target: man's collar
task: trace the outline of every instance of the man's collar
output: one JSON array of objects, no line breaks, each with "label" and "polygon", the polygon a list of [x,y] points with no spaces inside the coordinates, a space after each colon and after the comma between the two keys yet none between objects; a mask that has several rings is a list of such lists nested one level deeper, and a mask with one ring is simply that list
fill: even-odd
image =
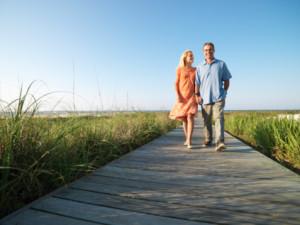
[{"label": "man's collar", "polygon": [[[203,66],[204,65],[208,64],[206,60],[206,58],[203,62]],[[215,57],[212,62],[209,64],[213,64],[212,63],[217,61],[217,59]]]}]

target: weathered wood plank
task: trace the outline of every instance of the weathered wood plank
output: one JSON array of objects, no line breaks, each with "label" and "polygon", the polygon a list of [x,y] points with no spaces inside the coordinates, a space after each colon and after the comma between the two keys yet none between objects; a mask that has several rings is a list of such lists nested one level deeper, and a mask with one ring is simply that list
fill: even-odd
[{"label": "weathered wood plank", "polygon": [[[276,204],[261,202],[263,201],[252,201],[245,199],[226,198],[206,197],[199,195],[191,196],[190,192],[188,194],[186,189],[180,190],[180,187],[177,188],[165,186],[156,187],[154,183],[140,183],[132,181],[111,178],[107,180],[103,180],[93,181],[97,183],[111,186],[124,187],[139,189],[143,191],[147,190],[154,191],[156,196],[158,191],[163,198],[155,198],[154,201],[157,202],[158,201],[168,203],[173,200],[167,198],[174,193],[178,194],[180,192],[182,200],[174,203],[181,205],[199,206],[199,207],[229,210],[233,212],[236,211],[255,214],[274,215],[272,214],[282,217],[288,217],[300,220],[300,213],[299,215],[300,206],[296,206],[289,203],[281,204],[281,208]],[[152,195],[147,195],[143,196],[139,195],[135,195],[135,199],[145,199],[149,201],[153,201]],[[119,196],[120,193],[113,191],[114,187],[110,187],[104,194],[108,194],[110,196],[114,195]],[[96,189],[97,193],[103,194],[101,186],[97,186],[100,188]],[[182,199],[191,199],[192,196],[192,201],[185,201]],[[153,185],[155,188],[153,189]]]},{"label": "weathered wood plank", "polygon": [[[176,147],[182,146],[183,148],[183,144],[185,140],[185,138],[183,137],[174,137],[166,136],[162,136],[154,140],[150,143],[146,144],[145,145],[140,148],[142,148],[145,146],[156,146],[160,145],[164,146],[168,146],[172,147],[173,146],[178,146]],[[205,139],[204,138],[198,138],[193,136],[192,139],[193,144],[198,145],[203,149],[201,146],[201,145]],[[243,143],[238,140],[233,138],[226,138],[226,143]],[[212,146],[215,146],[215,144],[212,144]],[[254,150],[246,146],[250,149],[254,151]]]},{"label": "weathered wood plank", "polygon": [[166,172],[151,171],[147,170],[135,169],[126,168],[114,167],[108,165],[104,167],[100,170],[93,173],[95,175],[110,176],[114,177],[134,179],[145,180],[154,180],[158,182],[163,182],[178,183],[180,184],[184,182],[189,185],[198,186],[202,186],[207,184],[212,185],[214,184],[219,185],[219,184],[224,185],[236,185],[243,186],[245,185],[250,186],[254,185],[257,187],[269,187],[284,188],[285,191],[300,191],[300,181],[291,181],[269,180],[254,179],[244,178],[238,178],[215,176],[207,176],[200,174],[185,174]]},{"label": "weathered wood plank", "polygon": [[[285,221],[296,224],[294,220],[298,218],[292,218],[285,215],[280,215],[285,217],[283,221],[278,215],[272,216],[268,213],[266,215],[262,215],[262,213],[256,214],[255,217],[247,212],[241,212],[240,210],[230,211],[225,208],[221,209],[208,208],[204,207],[189,206],[182,204],[175,204],[153,201],[149,201],[138,199],[120,197],[120,196],[109,195],[79,190],[67,190],[54,196],[73,201],[75,200],[79,202],[107,207],[117,208],[123,210],[127,210],[129,209],[136,212],[180,219],[185,220],[189,220],[201,222],[220,223],[228,223],[235,224],[248,222],[250,220],[256,223],[266,223],[279,224]],[[298,216],[299,221],[300,221],[300,217]]]},{"label": "weathered wood plank", "polygon": [[265,169],[269,170],[275,168],[282,167],[271,161],[267,160],[267,161],[254,160],[253,159],[251,163],[250,160],[243,163],[233,158],[227,162],[226,160],[222,161],[221,160],[194,158],[188,158],[182,159],[182,157],[174,157],[162,156],[160,157],[142,156],[139,157],[131,155],[127,155],[129,156],[123,157],[117,161],[126,161],[123,163],[131,163],[131,160],[136,161],[138,160],[141,163],[147,163],[167,165],[175,165],[182,166],[186,165],[195,166],[201,166],[217,168],[225,168],[253,170],[255,169],[259,170],[263,170]]},{"label": "weathered wood plank", "polygon": [[155,164],[145,162],[141,164],[139,160],[131,160],[129,164],[128,162],[123,163],[117,162],[119,163],[111,163],[110,166],[115,167],[127,168],[132,169],[138,169],[154,171],[163,172],[168,172],[182,174],[199,174],[207,176],[237,177],[239,178],[260,179],[274,180],[295,181],[299,181],[299,177],[295,173],[291,173],[291,171],[288,171],[277,169],[270,170],[272,169],[261,171],[263,170],[259,170],[251,169],[253,170],[235,169],[231,169],[227,168],[221,169],[202,166],[200,167],[184,165],[180,166]]},{"label": "weathered wood plank", "polygon": [[160,199],[164,199],[168,202],[169,201],[173,201],[175,198],[177,203],[184,200],[183,196],[188,199],[193,199],[205,197],[206,198],[220,198],[237,199],[247,201],[252,201],[268,203],[279,204],[284,204],[289,205],[292,207],[300,207],[299,200],[297,196],[299,192],[280,192],[268,191],[262,188],[258,190],[253,191],[245,189],[240,190],[235,188],[224,186],[224,190],[222,189],[222,185],[214,187],[194,187],[189,185],[185,186],[174,185],[174,187],[170,187],[171,185],[163,187],[165,184],[161,183],[160,185],[156,183],[151,186],[150,182],[148,187],[143,186],[127,187],[126,185],[120,186],[115,186],[92,182],[87,185],[87,181],[82,181],[75,184],[71,185],[71,188],[98,192],[124,196],[126,197],[141,198],[148,197],[147,199],[156,201]]},{"label": "weathered wood plank", "polygon": [[[200,224],[196,222],[191,221],[152,215],[148,214],[143,214],[131,211],[125,210],[120,210],[115,208],[111,208],[88,204],[72,201],[56,198],[51,197],[37,204],[32,208],[48,212],[55,213],[59,215],[66,216],[76,219],[85,220],[97,223],[101,223],[115,225],[132,225],[137,224],[150,225],[163,225],[167,224],[182,225],[182,224],[193,225]],[[199,223],[201,224],[205,224],[205,223]]]},{"label": "weathered wood plank", "polygon": [[[239,192],[246,190],[250,187],[246,185],[242,187],[235,188],[236,184],[230,185],[214,184],[216,185],[206,184],[200,185],[202,184],[190,185],[189,183],[185,182],[180,183],[164,182],[153,180],[141,180],[139,179],[121,178],[106,176],[102,176],[96,175],[98,176],[88,176],[82,181],[101,183],[99,184],[105,184],[109,185],[118,186],[130,187],[145,190],[153,190],[169,192],[176,192],[194,194],[201,195],[210,194],[215,192],[219,193],[220,192],[225,193],[227,192],[237,194],[239,190]],[[259,193],[266,193],[271,192],[267,190],[260,189]]]},{"label": "weathered wood plank", "polygon": [[48,213],[43,212],[30,209],[6,222],[0,224],[5,225],[102,225],[99,223],[94,223],[84,220],[80,220],[68,217],[62,216],[56,214]]},{"label": "weathered wood plank", "polygon": [[201,153],[204,155],[199,156],[199,151],[194,150],[187,152],[178,152],[174,153],[162,152],[156,153],[158,152],[146,152],[138,151],[131,154],[127,157],[124,157],[123,160],[128,158],[133,160],[134,158],[143,160],[143,159],[164,160],[176,160],[180,161],[193,160],[198,160],[198,162],[202,161],[205,163],[227,163],[228,165],[235,164],[239,165],[247,163],[252,165],[253,164],[263,166],[263,163],[274,167],[274,161],[266,161],[263,157],[251,156],[246,157],[243,155],[236,154],[236,157],[232,158],[229,153],[225,154],[221,153],[216,153],[218,154],[217,158],[215,152],[211,152]]}]

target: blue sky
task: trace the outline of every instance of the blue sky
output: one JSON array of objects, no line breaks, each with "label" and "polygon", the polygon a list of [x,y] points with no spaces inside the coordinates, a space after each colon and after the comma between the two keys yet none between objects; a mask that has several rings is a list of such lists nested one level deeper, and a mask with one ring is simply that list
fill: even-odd
[{"label": "blue sky", "polygon": [[194,51],[195,61],[193,66],[197,66],[204,58],[201,48],[205,42],[214,42],[216,51],[215,57],[225,61],[232,75],[231,83],[227,98],[226,110],[250,109],[255,110],[286,109],[300,109],[300,41],[300,0],[217,0],[213,1],[191,0],[181,1],[175,0],[24,0],[0,0],[0,98],[8,102],[18,97],[20,86],[27,87],[33,80],[37,80],[31,92],[37,97],[45,93],[52,92],[40,109],[45,110],[59,102],[55,109],[62,110],[71,108],[73,104],[73,88],[75,93],[75,104],[77,110],[124,110],[133,108],[137,110],[170,110],[175,102],[174,86],[175,72],[182,52],[188,49]]}]

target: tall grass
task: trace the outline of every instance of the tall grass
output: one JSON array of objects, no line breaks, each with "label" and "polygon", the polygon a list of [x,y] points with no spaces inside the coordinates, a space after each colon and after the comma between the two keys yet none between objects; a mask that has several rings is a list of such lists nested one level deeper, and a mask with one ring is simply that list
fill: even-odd
[{"label": "tall grass", "polygon": [[268,113],[248,112],[246,113],[229,113],[225,114],[226,118],[226,124],[225,126],[228,131],[234,135],[239,137],[249,142],[260,149],[263,149],[269,155],[274,157],[279,161],[288,163],[291,166],[296,169],[300,169],[300,120],[296,120],[285,118],[279,118],[278,113]]},{"label": "tall grass", "polygon": [[64,118],[42,117],[36,116],[41,99],[31,98],[31,103],[25,104],[29,97],[29,87],[23,95],[22,90],[18,100],[3,106],[0,121],[0,195],[0,207],[1,217],[23,206],[29,202],[45,194],[82,176],[87,173],[96,169],[147,142],[166,133],[179,125],[178,121],[168,120],[168,113],[147,113],[143,112],[104,114],[81,116],[74,114]]}]

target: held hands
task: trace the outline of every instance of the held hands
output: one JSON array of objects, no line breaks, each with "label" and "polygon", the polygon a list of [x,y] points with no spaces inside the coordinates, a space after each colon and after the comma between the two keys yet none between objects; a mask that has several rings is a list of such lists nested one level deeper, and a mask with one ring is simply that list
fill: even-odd
[{"label": "held hands", "polygon": [[[200,104],[202,102],[202,98],[201,97],[196,95],[195,97],[196,99],[197,104]],[[182,103],[184,102],[184,100],[181,96],[177,96],[176,98],[177,102]]]},{"label": "held hands", "polygon": [[196,95],[195,98],[196,96],[196,100],[197,104],[200,104],[202,101],[201,97]]}]

